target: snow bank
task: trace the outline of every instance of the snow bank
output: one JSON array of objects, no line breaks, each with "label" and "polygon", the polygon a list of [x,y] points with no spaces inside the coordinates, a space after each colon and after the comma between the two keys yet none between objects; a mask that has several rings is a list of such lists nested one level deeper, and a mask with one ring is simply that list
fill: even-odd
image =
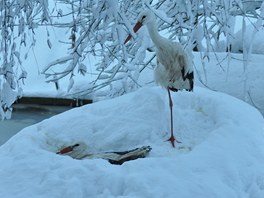
[{"label": "snow bank", "polygon": [[[195,85],[204,86],[204,84],[213,90],[215,90],[226,93],[242,100],[245,100],[245,94],[244,90],[245,82],[245,78],[247,78],[249,99],[246,102],[257,108],[264,116],[264,92],[262,91],[264,83],[264,73],[263,64],[264,58],[262,55],[252,54],[250,59],[248,62],[248,68],[245,74],[243,63],[243,54],[230,54],[229,58],[226,53],[217,53],[217,60],[212,53],[210,56],[210,62],[204,61],[206,71],[204,72],[200,57],[196,53],[194,57],[194,61],[196,70],[195,75]],[[198,79],[200,78],[203,83]]]},{"label": "snow bank", "polygon": [[[245,197],[264,198],[264,192],[264,132],[264,122],[260,113],[250,106],[243,102],[230,96],[196,87],[193,93],[183,92],[173,93],[174,107],[174,119],[176,136],[182,142],[175,150],[166,140],[169,136],[169,113],[168,98],[165,91],[160,88],[145,88],[130,94],[111,100],[107,100],[68,111],[25,129],[16,135],[0,148],[1,167],[0,172],[0,197],[54,197],[63,197],[67,198],[78,197],[174,197],[188,198],[193,197],[199,198],[210,197],[218,198],[229,197]],[[120,166],[111,165],[107,161],[99,159],[78,161],[66,156],[59,156],[54,153],[65,145],[70,145],[81,140],[87,143],[89,152],[112,151],[121,151],[144,145],[150,145],[152,149],[149,157],[127,162]]]},{"label": "snow bank", "polygon": [[[263,41],[264,37],[263,35],[264,31],[263,27],[258,30],[256,30],[256,27],[252,25],[248,25],[247,27],[246,25],[246,31],[244,34],[245,39],[245,43],[243,43],[243,31],[242,29],[237,32],[234,37],[234,39],[232,43],[232,52],[237,53],[242,53],[243,51],[243,45],[245,45],[245,47],[248,51],[251,44],[252,46],[252,53],[255,54],[264,54],[264,46]],[[255,35],[255,37],[253,33],[255,31],[257,31]]]}]

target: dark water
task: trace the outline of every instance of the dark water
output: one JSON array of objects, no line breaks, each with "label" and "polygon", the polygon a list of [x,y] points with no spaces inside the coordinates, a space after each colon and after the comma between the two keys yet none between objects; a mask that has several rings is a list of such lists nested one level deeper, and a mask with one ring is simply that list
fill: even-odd
[{"label": "dark water", "polygon": [[31,105],[15,105],[14,108],[12,115],[12,118],[9,120],[0,121],[0,145],[4,144],[7,140],[24,128],[28,126],[32,125],[46,119],[70,109],[71,107],[46,106]]}]

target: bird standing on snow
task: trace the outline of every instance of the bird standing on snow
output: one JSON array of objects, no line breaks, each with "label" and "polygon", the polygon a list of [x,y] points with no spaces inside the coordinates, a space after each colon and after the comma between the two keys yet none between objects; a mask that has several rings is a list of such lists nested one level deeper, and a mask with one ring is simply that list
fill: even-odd
[{"label": "bird standing on snow", "polygon": [[[193,80],[194,76],[193,73],[193,69],[191,61],[188,55],[179,43],[171,41],[161,36],[158,32],[157,25],[156,27],[155,17],[154,13],[149,10],[144,10],[139,16],[138,22],[136,24],[133,29],[135,33],[144,25],[146,25],[150,36],[156,48],[157,66],[155,69],[155,79],[156,83],[167,89],[169,97],[169,101],[171,121],[171,135],[168,141],[170,141],[173,147],[175,147],[175,141],[180,142],[175,139],[173,132],[173,112],[172,110],[173,104],[170,91],[178,92],[176,91],[181,90],[193,91]],[[124,43],[127,43],[133,36],[129,35]]]}]

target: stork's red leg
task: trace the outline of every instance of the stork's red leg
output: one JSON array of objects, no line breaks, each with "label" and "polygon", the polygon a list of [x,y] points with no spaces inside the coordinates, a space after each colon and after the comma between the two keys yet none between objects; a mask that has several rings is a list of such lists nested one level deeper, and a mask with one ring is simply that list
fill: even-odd
[{"label": "stork's red leg", "polygon": [[169,100],[170,112],[170,116],[171,120],[170,118],[171,126],[171,135],[169,139],[166,141],[170,141],[173,147],[175,147],[175,141],[178,143],[182,143],[178,141],[177,141],[174,136],[173,131],[173,111],[172,107],[173,109],[173,104],[171,96],[170,91],[171,90],[167,89],[168,90]]}]

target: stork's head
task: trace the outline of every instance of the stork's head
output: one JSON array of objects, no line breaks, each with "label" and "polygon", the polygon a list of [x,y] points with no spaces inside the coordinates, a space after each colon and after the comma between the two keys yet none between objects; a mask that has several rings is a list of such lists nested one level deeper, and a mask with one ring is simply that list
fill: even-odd
[{"label": "stork's head", "polygon": [[[144,25],[146,25],[154,21],[155,20],[155,16],[153,12],[150,10],[145,10],[141,12],[138,18],[138,20],[133,29],[133,30],[135,33]],[[124,44],[128,42],[132,37],[131,34],[129,34],[124,43]]]},{"label": "stork's head", "polygon": [[153,12],[150,10],[145,10],[141,12],[138,18],[138,22],[142,23],[142,25],[145,25],[154,21],[155,20],[155,16]]}]

